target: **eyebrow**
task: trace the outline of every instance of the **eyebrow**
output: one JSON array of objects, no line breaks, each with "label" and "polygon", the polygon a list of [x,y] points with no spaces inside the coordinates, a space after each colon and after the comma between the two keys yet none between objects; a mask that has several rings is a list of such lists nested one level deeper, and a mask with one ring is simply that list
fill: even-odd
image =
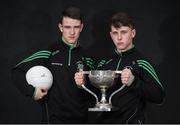
[{"label": "eyebrow", "polygon": [[62,27],[69,28],[74,27],[75,28],[79,28],[81,26],[79,25],[73,26],[65,25]]}]

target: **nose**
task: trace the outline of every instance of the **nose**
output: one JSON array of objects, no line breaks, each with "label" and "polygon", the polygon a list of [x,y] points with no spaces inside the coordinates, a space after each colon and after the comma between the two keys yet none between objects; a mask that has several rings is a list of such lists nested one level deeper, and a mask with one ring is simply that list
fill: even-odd
[{"label": "nose", "polygon": [[118,39],[121,39],[122,37],[120,33],[118,33]]},{"label": "nose", "polygon": [[74,28],[71,28],[70,33],[71,34],[73,35],[75,32]]}]

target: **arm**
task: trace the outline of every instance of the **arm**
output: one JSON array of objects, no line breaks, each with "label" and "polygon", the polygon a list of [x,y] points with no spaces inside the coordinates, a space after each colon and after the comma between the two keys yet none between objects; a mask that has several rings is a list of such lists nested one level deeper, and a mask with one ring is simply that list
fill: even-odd
[{"label": "arm", "polygon": [[11,71],[11,75],[13,83],[23,95],[31,97],[33,97],[33,99],[38,100],[45,96],[47,94],[47,90],[43,89],[45,88],[36,87],[36,88],[31,85],[28,84],[26,80],[26,72],[32,67],[36,65],[45,65],[45,61],[46,63],[48,58],[50,54],[50,52],[48,51],[41,51],[37,52],[27,58],[23,60],[15,66],[13,67]]},{"label": "arm", "polygon": [[29,85],[26,81],[25,74],[26,72],[21,69],[17,67],[16,67],[12,69],[11,72],[12,82],[13,80],[12,84],[13,83],[23,95],[33,97],[35,89],[32,85]]},{"label": "arm", "polygon": [[25,77],[25,72],[18,68],[13,68],[12,71],[12,79],[13,83],[23,95],[31,97],[35,100],[39,100],[43,98],[47,93],[47,90],[43,88],[37,87],[33,87],[33,86],[28,84]]},{"label": "arm", "polygon": [[132,88],[137,90],[139,95],[143,98],[152,102],[155,103],[159,104],[163,102],[165,95],[165,91],[155,71],[152,65],[148,62],[144,60],[137,60],[137,64],[139,65],[133,68],[133,73],[135,77],[132,86]]}]

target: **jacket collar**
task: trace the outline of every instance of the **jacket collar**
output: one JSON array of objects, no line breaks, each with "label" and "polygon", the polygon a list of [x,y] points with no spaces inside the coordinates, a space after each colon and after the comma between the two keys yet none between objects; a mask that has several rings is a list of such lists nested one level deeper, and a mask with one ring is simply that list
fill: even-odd
[{"label": "jacket collar", "polygon": [[131,53],[135,50],[135,45],[133,45],[132,48],[129,49],[123,52],[122,52],[118,50],[117,49],[116,47],[115,49],[115,53],[117,53],[119,55],[127,55]]},{"label": "jacket collar", "polygon": [[78,41],[77,40],[76,44],[70,44],[66,41],[65,41],[63,37],[62,37],[60,41],[60,45],[61,44],[66,47],[70,49],[74,49],[79,47],[80,45]]}]

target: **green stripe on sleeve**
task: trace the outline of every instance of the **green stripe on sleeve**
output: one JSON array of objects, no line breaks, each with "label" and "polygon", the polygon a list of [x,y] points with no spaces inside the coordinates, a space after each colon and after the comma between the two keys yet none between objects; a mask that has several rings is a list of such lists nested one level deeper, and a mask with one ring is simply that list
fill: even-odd
[{"label": "green stripe on sleeve", "polygon": [[24,61],[29,60],[35,58],[39,56],[47,56],[47,58],[50,54],[43,53],[39,53],[35,55],[34,54],[31,56],[23,60]]},{"label": "green stripe on sleeve", "polygon": [[40,58],[49,58],[49,56],[38,56],[31,59],[27,60],[25,60],[21,62],[16,65],[17,66],[23,63],[32,61],[33,60]]},{"label": "green stripe on sleeve", "polygon": [[151,64],[144,60],[137,60],[138,64],[143,65],[149,69],[150,70],[151,70],[154,75],[158,78],[158,77],[154,69],[151,65]]},{"label": "green stripe on sleeve", "polygon": [[23,63],[31,61],[35,59],[42,58],[49,58],[49,57],[51,53],[50,51],[42,50],[44,51],[39,51],[26,58],[16,65],[17,66]]},{"label": "green stripe on sleeve", "polygon": [[159,79],[154,69],[150,64],[151,63],[146,62],[148,61],[142,60],[137,60],[139,66],[146,70],[149,74],[150,72],[150,74],[159,84],[163,89],[163,87],[160,81],[159,80]]},{"label": "green stripe on sleeve", "polygon": [[[152,66],[150,63],[144,60],[137,60],[137,62],[139,62],[139,63],[144,63],[144,64],[147,64],[155,72],[154,68]],[[155,74],[156,74],[156,73]],[[157,76],[157,75],[156,76]]]}]

